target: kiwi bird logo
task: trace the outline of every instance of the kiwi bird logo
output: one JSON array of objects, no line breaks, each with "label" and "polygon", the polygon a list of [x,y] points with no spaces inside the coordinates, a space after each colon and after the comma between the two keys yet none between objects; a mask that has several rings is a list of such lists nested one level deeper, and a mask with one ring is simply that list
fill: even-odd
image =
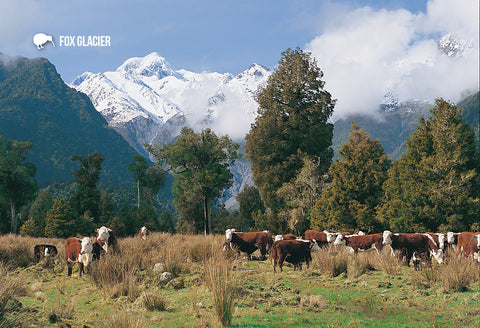
[{"label": "kiwi bird logo", "polygon": [[33,36],[33,42],[37,47],[37,49],[42,49],[44,48],[43,45],[50,41],[54,47],[53,37],[45,34],[43,33],[38,33]]}]

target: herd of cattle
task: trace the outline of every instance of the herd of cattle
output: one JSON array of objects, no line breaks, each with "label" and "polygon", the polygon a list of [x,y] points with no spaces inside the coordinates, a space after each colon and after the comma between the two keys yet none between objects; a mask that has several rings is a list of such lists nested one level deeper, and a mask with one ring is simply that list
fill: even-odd
[{"label": "herd of cattle", "polygon": [[335,232],[309,230],[305,232],[303,240],[292,234],[282,235],[274,235],[268,231],[258,232],[239,232],[234,229],[227,229],[225,233],[225,241],[223,249],[225,250],[229,247],[233,250],[246,253],[250,260],[254,251],[259,250],[263,260],[270,253],[275,272],[277,264],[282,272],[284,262],[293,263],[294,269],[300,269],[303,262],[308,266],[311,261],[311,252],[330,245],[347,247],[351,252],[356,253],[360,250],[365,251],[373,248],[379,253],[389,244],[392,253],[401,257],[408,266],[411,260],[417,270],[421,263],[428,263],[432,256],[439,263],[443,263],[443,255],[447,248],[451,248],[459,254],[470,256],[476,261],[480,262],[480,233],[466,232],[459,233],[449,232],[445,234],[441,233],[393,233],[389,231],[367,235],[360,231],[353,234],[345,232]]},{"label": "herd of cattle", "polygon": [[[474,261],[480,262],[480,233],[468,232],[457,233],[451,232],[445,233],[393,233],[389,231],[367,235],[360,231],[353,234],[345,232],[335,232],[306,230],[303,239],[292,234],[274,235],[268,231],[256,232],[239,232],[234,229],[227,229],[225,235],[224,252],[228,247],[233,250],[246,253],[250,260],[255,251],[259,250],[263,260],[270,254],[275,272],[277,264],[282,272],[284,261],[293,264],[294,270],[302,268],[302,263],[306,263],[307,267],[312,260],[311,253],[331,245],[347,247],[352,253],[374,249],[379,253],[389,244],[392,253],[401,257],[408,266],[411,260],[417,270],[421,263],[428,263],[432,256],[438,263],[442,263],[445,251],[450,248],[459,254],[472,257]],[[78,263],[80,276],[92,261],[99,259],[102,254],[118,251],[118,243],[114,232],[109,228],[103,226],[96,230],[95,242],[89,237],[80,238],[72,237],[67,239],[65,243],[65,258],[67,265],[67,275],[71,276],[74,263]],[[35,245],[34,254],[37,262],[43,257],[55,257],[58,252],[54,245]],[[142,227],[137,235],[141,239],[146,239],[150,233],[146,227]]]},{"label": "herd of cattle", "polygon": [[[97,232],[94,242],[91,237],[83,237],[82,239],[74,237],[68,238],[65,243],[65,258],[67,265],[67,272],[68,276],[71,276],[74,263],[78,263],[80,276],[92,261],[99,259],[101,255],[109,252],[113,253],[119,251],[117,238],[112,229],[103,226],[95,231]],[[34,247],[34,254],[37,263],[43,258],[54,257],[58,254],[57,248],[52,245],[41,244]],[[142,227],[137,235],[141,239],[146,239],[150,233],[146,227]]]}]

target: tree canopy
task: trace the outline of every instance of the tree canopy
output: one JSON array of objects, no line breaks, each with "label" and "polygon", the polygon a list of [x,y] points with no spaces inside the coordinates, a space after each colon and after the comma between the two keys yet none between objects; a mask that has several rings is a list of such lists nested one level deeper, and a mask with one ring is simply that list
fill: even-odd
[{"label": "tree canopy", "polygon": [[183,127],[181,134],[175,142],[162,146],[158,145],[146,147],[148,151],[154,155],[159,165],[165,165],[174,173],[175,183],[172,191],[176,197],[178,208],[182,203],[198,205],[200,199],[203,203],[204,221],[204,228],[205,234],[209,234],[211,230],[211,224],[209,218],[210,208],[215,200],[219,197],[224,189],[231,186],[233,176],[229,169],[230,165],[241,156],[238,152],[239,145],[232,142],[228,136],[217,137],[215,133],[209,128],[203,130],[199,133],[195,133],[191,128]]},{"label": "tree canopy", "polygon": [[475,138],[472,130],[459,116],[460,110],[455,106],[450,104],[442,99],[437,99],[435,107],[430,110],[431,114],[427,120],[421,118],[417,129],[407,141],[407,153],[398,161],[394,162],[384,186],[385,200],[379,211],[379,218],[393,230],[400,231],[462,231],[472,229],[478,229],[478,219],[480,215],[480,198],[479,157],[475,147]]},{"label": "tree canopy", "polygon": [[17,209],[33,200],[38,190],[37,182],[33,179],[36,172],[36,168],[34,164],[25,162],[27,153],[31,150],[32,146],[31,142],[22,142],[15,140],[6,139],[0,135],[0,197],[10,208],[11,232],[16,233],[18,228],[17,219]]},{"label": "tree canopy", "polygon": [[276,196],[276,192],[285,183],[291,182],[296,176],[303,165],[305,156],[320,161],[319,173],[325,172],[328,168],[332,155],[332,143],[333,125],[327,122],[332,114],[335,102],[331,97],[330,93],[324,90],[323,72],[319,69],[316,62],[309,53],[298,49],[284,51],[278,67],[268,80],[266,87],[258,94],[258,115],[246,138],[245,152],[252,165],[253,179],[260,192],[265,205],[271,209],[275,210],[282,207],[282,203]]}]

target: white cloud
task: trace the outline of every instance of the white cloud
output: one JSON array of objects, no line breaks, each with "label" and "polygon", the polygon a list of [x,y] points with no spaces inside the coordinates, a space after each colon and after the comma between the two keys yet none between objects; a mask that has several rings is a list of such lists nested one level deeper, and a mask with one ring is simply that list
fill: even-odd
[{"label": "white cloud", "polygon": [[[478,76],[479,62],[478,10],[479,4],[478,0],[463,0],[459,1],[441,0],[430,0],[427,5],[427,12],[415,14],[405,10],[376,10],[366,7],[344,12],[334,20],[335,24],[325,26],[323,33],[311,41],[306,47],[317,60],[319,66],[325,74],[326,88],[338,100],[335,112],[336,117],[357,113],[373,114],[386,93],[393,90],[400,99],[423,98],[433,99],[439,97],[454,101],[458,100],[459,95],[467,89],[478,90],[479,86]],[[466,41],[466,47],[463,55],[455,58],[448,57],[437,49],[437,41],[448,32],[458,39]]]}]

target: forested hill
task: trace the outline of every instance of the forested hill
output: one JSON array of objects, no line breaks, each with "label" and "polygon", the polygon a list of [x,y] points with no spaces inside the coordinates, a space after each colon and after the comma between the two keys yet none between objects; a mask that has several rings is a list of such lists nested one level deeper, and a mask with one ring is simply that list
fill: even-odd
[{"label": "forested hill", "polygon": [[28,59],[21,57],[10,57],[0,53],[0,134],[9,139],[33,142],[33,148],[26,159],[37,166],[36,180],[43,184],[61,180],[73,180],[72,172],[78,168],[78,162],[71,161],[74,155],[86,156],[90,153],[97,151],[106,158],[102,165],[101,180],[108,183],[122,184],[133,183],[133,178],[127,167],[137,152],[116,132],[107,126],[107,122],[95,109],[87,96],[67,86],[63,81],[53,65],[45,58]]},{"label": "forested hill", "polygon": [[[416,129],[422,115],[425,119],[430,115],[429,110],[434,107],[434,102],[414,101],[409,101],[397,105],[386,110],[379,111],[375,116],[353,115],[345,119],[340,119],[336,121],[334,125],[333,146],[335,152],[335,156],[339,156],[337,150],[341,148],[342,143],[347,141],[348,135],[351,128],[351,122],[354,121],[369,134],[372,139],[379,138],[382,145],[391,158],[399,159],[401,155],[405,153],[406,149],[406,140]],[[480,112],[479,91],[459,102],[456,106],[462,109],[462,117],[475,132],[477,137],[477,146],[479,142],[479,120]]]}]

